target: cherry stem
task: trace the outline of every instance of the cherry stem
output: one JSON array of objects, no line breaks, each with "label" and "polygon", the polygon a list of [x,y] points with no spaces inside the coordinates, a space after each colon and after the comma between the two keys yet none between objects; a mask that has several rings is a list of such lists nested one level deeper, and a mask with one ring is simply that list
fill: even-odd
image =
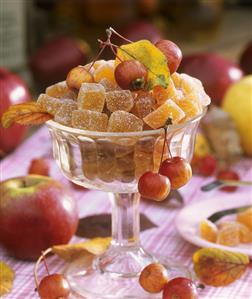
[{"label": "cherry stem", "polygon": [[34,270],[34,277],[37,290],[39,286],[38,275],[37,277],[38,268],[42,260],[44,260],[45,256],[51,252],[52,252],[52,248],[48,248],[46,251],[42,252],[41,256],[40,256],[35,265]]},{"label": "cherry stem", "polygon": [[169,117],[166,122],[164,126],[164,132],[165,130],[164,139],[163,145],[161,158],[160,163],[159,170],[160,172],[160,169],[163,159],[165,147],[165,145],[166,143],[169,151],[169,153],[171,157],[171,152],[169,146],[167,142],[167,132],[170,124],[171,126],[172,124],[172,118]]},{"label": "cherry stem", "polygon": [[98,42],[105,47],[108,46],[109,46],[111,50],[117,59],[121,62],[123,62],[121,58],[118,56],[117,55],[117,54],[114,48],[118,48],[118,46],[113,44],[112,44],[110,40],[109,41],[105,41],[105,42],[99,39],[98,38]]},{"label": "cherry stem", "polygon": [[96,61],[97,61],[104,50],[106,46],[107,45],[103,45],[101,49],[97,55],[92,62],[88,70],[89,73],[91,69]]},{"label": "cherry stem", "polygon": [[108,30],[116,35],[122,39],[130,43],[132,43],[132,41],[126,38],[120,34],[111,27],[108,29]]},{"label": "cherry stem", "polygon": [[46,269],[47,275],[50,275],[48,266],[46,260],[45,256],[44,255],[43,253],[43,262]]}]

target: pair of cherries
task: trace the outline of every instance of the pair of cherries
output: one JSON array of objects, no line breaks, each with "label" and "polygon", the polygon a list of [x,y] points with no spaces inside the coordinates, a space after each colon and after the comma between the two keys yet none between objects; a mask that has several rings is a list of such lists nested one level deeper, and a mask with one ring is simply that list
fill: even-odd
[{"label": "pair of cherries", "polygon": [[138,189],[141,196],[145,198],[157,201],[161,201],[165,199],[169,194],[171,189],[178,189],[184,185],[189,181],[192,176],[192,170],[190,164],[186,160],[179,156],[175,156],[162,161],[160,165],[159,172],[157,173],[150,171],[144,173],[140,178],[138,184]]}]

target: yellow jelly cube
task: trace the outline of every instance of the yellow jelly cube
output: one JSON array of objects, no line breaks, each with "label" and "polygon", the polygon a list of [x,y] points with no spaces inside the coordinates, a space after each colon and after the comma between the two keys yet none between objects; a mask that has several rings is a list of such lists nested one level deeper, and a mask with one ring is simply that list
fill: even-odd
[{"label": "yellow jelly cube", "polygon": [[85,109],[100,112],[102,112],[104,107],[105,101],[105,91],[104,87],[100,84],[90,83],[83,83],[79,91],[77,101],[79,109]]},{"label": "yellow jelly cube", "polygon": [[248,209],[243,212],[238,213],[237,216],[237,220],[238,222],[243,224],[247,226],[250,230],[251,232],[252,230],[252,207]]},{"label": "yellow jelly cube", "polygon": [[63,104],[56,113],[54,117],[54,120],[57,122],[63,124],[61,125],[71,126],[72,124],[72,112],[75,110],[77,110],[77,103],[75,102],[73,103],[67,104]]},{"label": "yellow jelly cube", "polygon": [[185,119],[183,120],[188,120],[202,113],[202,108],[201,104],[196,100],[198,99],[193,99],[185,97],[185,98],[175,101],[178,106],[183,110],[185,114]]},{"label": "yellow jelly cube", "polygon": [[80,129],[88,130],[93,131],[98,131],[102,132],[107,130],[108,118],[107,114],[89,110],[79,109],[81,110],[76,110],[72,112],[72,127]]},{"label": "yellow jelly cube", "polygon": [[74,91],[70,90],[66,83],[66,81],[62,81],[52,85],[46,88],[46,93],[47,95],[52,97],[59,98],[75,99],[77,98],[77,94]]},{"label": "yellow jelly cube", "polygon": [[206,219],[200,222],[199,231],[200,236],[204,239],[210,242],[216,243],[217,237],[218,229],[216,225],[210,221]]},{"label": "yellow jelly cube", "polygon": [[106,95],[106,106],[110,112],[115,112],[113,111],[121,110],[129,112],[132,108],[134,105],[134,100],[132,95],[130,91],[128,90],[117,90],[119,91],[114,91],[106,92],[105,97]]},{"label": "yellow jelly cube", "polygon": [[107,62],[107,63],[102,64],[96,69],[95,70],[93,76],[94,74],[94,79],[97,83],[101,81],[101,80],[105,78],[112,82],[113,84],[117,84],[116,83],[114,75],[114,65],[111,63]]},{"label": "yellow jelly cube", "polygon": [[113,132],[129,132],[142,131],[143,129],[143,121],[134,115],[128,112],[119,110],[112,113],[109,119],[108,127],[108,131]]},{"label": "yellow jelly cube", "polygon": [[41,108],[44,111],[54,116],[63,104],[72,104],[77,103],[73,100],[69,99],[62,99],[51,97],[46,94],[40,94],[39,99],[38,97],[37,103]]},{"label": "yellow jelly cube", "polygon": [[225,226],[218,231],[216,243],[219,244],[227,246],[237,246],[240,242],[240,235],[239,228],[236,226]]},{"label": "yellow jelly cube", "polygon": [[154,111],[149,114],[143,119],[145,123],[151,127],[151,128],[155,129],[163,127],[167,120],[170,118],[172,119],[172,123],[175,124],[185,117],[185,113],[183,111],[176,103],[171,100],[167,100],[166,102],[159,107]]}]

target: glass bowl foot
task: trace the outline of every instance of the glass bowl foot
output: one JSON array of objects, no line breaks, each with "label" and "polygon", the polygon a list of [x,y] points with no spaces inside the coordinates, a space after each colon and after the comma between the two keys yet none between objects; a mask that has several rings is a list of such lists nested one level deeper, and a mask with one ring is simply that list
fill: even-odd
[{"label": "glass bowl foot", "polygon": [[[67,266],[64,273],[71,287],[71,289],[78,297],[76,298],[97,299],[162,299],[162,293],[155,294],[151,294],[143,290],[138,281],[140,272],[131,275],[125,274],[118,275],[118,272],[114,273],[109,271],[108,272],[101,270],[99,265],[99,260],[91,255],[83,258],[77,259]],[[152,259],[161,263],[167,268],[169,278],[171,279],[180,276],[192,278],[192,274],[189,269],[181,265],[177,264],[165,257],[159,256]],[[148,259],[148,265],[150,262],[149,257]],[[143,260],[139,262],[142,264]]]}]

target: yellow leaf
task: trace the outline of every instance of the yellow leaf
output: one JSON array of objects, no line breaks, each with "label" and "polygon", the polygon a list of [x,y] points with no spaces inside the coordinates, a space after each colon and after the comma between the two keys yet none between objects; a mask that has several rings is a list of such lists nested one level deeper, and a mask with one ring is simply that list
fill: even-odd
[{"label": "yellow leaf", "polygon": [[1,119],[2,125],[4,128],[8,128],[15,122],[25,125],[35,124],[39,124],[48,120],[52,118],[52,116],[48,115],[49,114],[44,111],[43,111],[41,107],[34,102],[25,102],[27,103],[23,103],[10,106],[7,111],[4,112]]},{"label": "yellow leaf", "polygon": [[78,257],[89,254],[98,255],[99,255],[103,254],[110,244],[111,239],[110,237],[108,238],[95,238],[85,242],[74,244],[61,245],[53,246],[51,251],[63,259],[67,261],[71,261]]},{"label": "yellow leaf", "polygon": [[229,284],[240,278],[245,271],[249,263],[249,257],[245,254],[228,251],[215,248],[204,248],[195,252],[193,256],[194,270],[199,279],[204,283],[208,285],[216,286],[224,286]]},{"label": "yellow leaf", "polygon": [[164,54],[148,40],[140,40],[140,41],[123,45],[117,49],[117,54],[118,58],[116,58],[116,64],[120,64],[120,59],[124,61],[133,59],[137,60],[143,64],[147,68],[148,72],[148,83],[147,90],[153,89],[154,86],[161,86],[165,88],[168,86],[170,77],[169,70],[167,64],[167,60]]},{"label": "yellow leaf", "polygon": [[14,272],[8,265],[3,262],[0,261],[0,296],[1,296],[8,293],[12,289],[13,281],[15,277],[15,273]]}]

